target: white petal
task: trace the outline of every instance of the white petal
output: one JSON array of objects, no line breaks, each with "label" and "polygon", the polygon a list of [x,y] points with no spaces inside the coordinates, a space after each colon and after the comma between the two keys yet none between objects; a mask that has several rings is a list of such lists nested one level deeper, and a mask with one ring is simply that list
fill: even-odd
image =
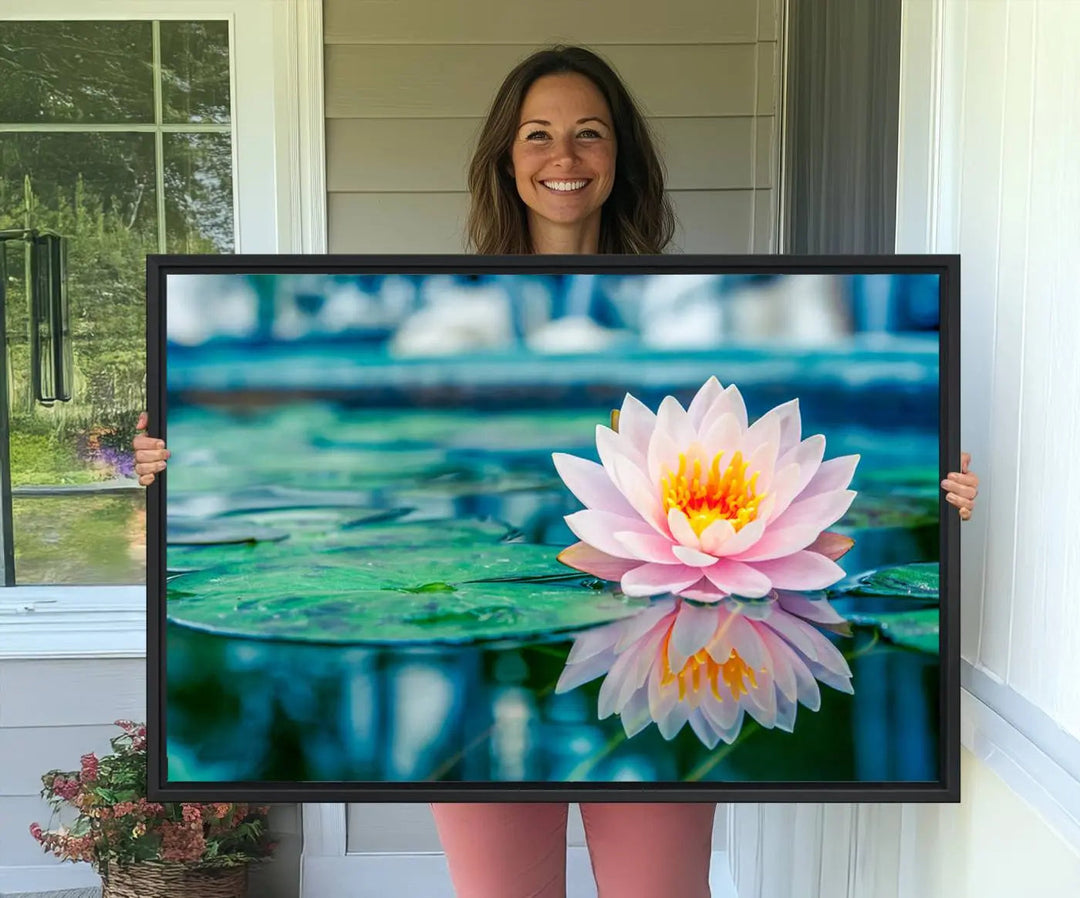
[{"label": "white petal", "polygon": [[[803,441],[791,451],[778,460],[778,466],[785,466],[789,464],[799,465],[799,477],[795,482],[792,494],[792,501],[797,500],[820,468],[825,449],[825,438],[821,435],[814,435]],[[774,519],[780,515],[787,507],[784,503],[778,502],[773,514]]]},{"label": "white petal", "polygon": [[716,557],[685,546],[677,545],[670,548],[672,553],[680,562],[688,566],[702,568],[714,565],[717,561]]},{"label": "white petal", "polygon": [[650,534],[632,531],[618,531],[611,535],[637,558],[649,562],[669,564],[683,561],[673,553],[673,545],[671,541],[655,533]]},{"label": "white petal", "polygon": [[556,694],[561,694],[576,688],[585,683],[605,674],[616,660],[614,652],[609,649],[602,653],[589,658],[579,664],[567,665],[561,674],[555,689]]},{"label": "white petal", "polygon": [[858,454],[838,457],[823,462],[811,480],[803,490],[801,496],[806,498],[833,490],[848,488],[854,475],[855,469],[861,458]]},{"label": "white petal", "polygon": [[706,646],[712,639],[720,623],[720,619],[716,609],[712,607],[702,607],[686,603],[682,603],[676,616],[672,630],[667,652],[670,669],[676,673],[680,672],[686,664],[690,657]]},{"label": "white petal", "polygon": [[643,638],[667,616],[673,613],[676,607],[676,600],[671,598],[654,601],[646,608],[631,618],[618,622],[620,633],[614,647],[616,653],[621,653],[634,643]]},{"label": "white petal", "polygon": [[678,401],[674,397],[669,395],[664,398],[657,411],[657,430],[663,429],[678,445],[687,447],[697,440],[697,433],[686,412]]},{"label": "white petal", "polygon": [[592,461],[563,453],[553,453],[552,458],[557,472],[568,488],[582,504],[589,508],[598,509],[625,516],[632,516],[637,513],[619,490],[603,466]]},{"label": "white petal", "polygon": [[[667,514],[667,521],[672,538],[680,544],[692,548],[701,548],[702,544],[698,536],[691,526],[687,517],[683,511],[676,507],[672,507]],[[726,522],[715,522],[711,527],[719,523],[728,523]],[[708,527],[703,534],[709,531]]]},{"label": "white petal", "polygon": [[723,395],[723,389],[718,380],[715,376],[711,376],[698,391],[692,400],[687,410],[688,417],[695,429],[700,431],[701,424],[706,414]]},{"label": "white petal", "polygon": [[618,432],[644,458],[646,454],[650,437],[656,425],[656,415],[635,397],[626,393],[619,415]]}]

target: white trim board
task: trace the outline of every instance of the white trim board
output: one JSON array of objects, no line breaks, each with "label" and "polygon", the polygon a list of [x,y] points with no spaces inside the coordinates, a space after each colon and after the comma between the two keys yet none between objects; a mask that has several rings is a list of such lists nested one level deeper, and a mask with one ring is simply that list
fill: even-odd
[{"label": "white trim board", "polygon": [[[384,898],[389,895],[415,895],[427,898],[455,898],[444,855],[440,853],[371,853],[334,857],[307,858],[303,864],[301,878],[301,898]],[[567,898],[598,898],[587,848],[572,846],[567,849]],[[711,898],[738,898],[729,872],[726,852],[713,851],[710,872]]]},{"label": "white trim board", "polygon": [[[308,859],[304,866],[305,881],[302,877],[301,894],[306,898],[384,898],[389,895],[415,895],[427,898],[454,898],[444,855],[440,853],[389,853],[385,854],[357,854],[334,858]],[[100,879],[87,864],[53,864],[27,867],[0,868],[0,897],[47,895],[51,898],[96,898],[100,893]],[[598,898],[587,851],[581,847],[569,847],[567,853],[567,898]],[[712,856],[710,876],[711,898],[738,898],[729,873],[726,853],[717,850]]]},{"label": "white trim board", "polygon": [[[1080,852],[1080,779],[1048,753],[1074,739],[1059,731],[1060,738],[1047,738],[1047,749],[1043,748],[1042,712],[1006,686],[999,689],[1008,696],[1006,713],[1012,715],[1012,721],[966,687],[961,694],[961,739],[963,746],[997,773],[1015,794],[1036,810],[1057,833],[1076,850]],[[986,677],[965,664],[964,680],[983,686]],[[1062,760],[1070,766],[1080,761],[1080,755],[1075,748]],[[1040,743],[1033,742],[1031,736],[1038,736]]]}]

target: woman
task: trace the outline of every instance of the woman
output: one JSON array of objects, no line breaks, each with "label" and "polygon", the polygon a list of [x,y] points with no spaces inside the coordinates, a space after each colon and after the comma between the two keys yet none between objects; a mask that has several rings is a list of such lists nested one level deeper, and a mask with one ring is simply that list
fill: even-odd
[{"label": "woman", "polygon": [[[494,99],[467,176],[472,203],[467,224],[470,246],[481,254],[537,254],[662,253],[674,234],[674,217],[664,193],[662,169],[644,119],[616,74],[600,58],[581,48],[558,48],[535,53],[510,72]],[[710,894],[708,880],[715,804],[584,803],[580,805],[600,898],[657,898],[669,895],[704,898]],[[567,804],[433,804],[434,815],[459,898],[560,898],[565,895]],[[970,516],[978,482],[964,454],[961,471],[940,484],[965,520]],[[165,467],[168,452],[161,441],[143,435],[135,439],[137,473],[145,486]],[[144,413],[138,424],[140,431],[148,424]]]}]

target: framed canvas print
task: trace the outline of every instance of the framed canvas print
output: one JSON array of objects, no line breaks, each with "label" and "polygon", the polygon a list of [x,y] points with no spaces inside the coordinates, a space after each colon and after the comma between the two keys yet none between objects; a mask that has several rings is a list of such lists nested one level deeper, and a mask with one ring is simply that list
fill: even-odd
[{"label": "framed canvas print", "polygon": [[578,800],[951,801],[959,800],[959,522],[939,483],[959,462],[959,259],[953,256],[779,257],[153,256],[148,261],[149,432],[164,438],[173,455],[148,495],[148,704],[151,796],[159,800],[330,801]]}]

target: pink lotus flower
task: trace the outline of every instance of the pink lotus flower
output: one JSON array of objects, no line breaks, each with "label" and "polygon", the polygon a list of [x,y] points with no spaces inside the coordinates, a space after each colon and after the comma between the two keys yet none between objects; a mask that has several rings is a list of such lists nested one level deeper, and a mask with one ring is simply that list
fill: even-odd
[{"label": "pink lotus flower", "polygon": [[586,507],[564,519],[580,541],[560,553],[560,562],[605,580],[618,581],[627,596],[652,596],[670,593],[715,602],[728,595],[760,598],[775,590],[821,590],[845,576],[834,559],[852,545],[850,540],[825,530],[845,514],[856,494],[848,488],[860,456],[850,455],[823,461],[826,440],[821,434],[802,439],[798,399],[777,406],[749,426],[743,398],[735,386],[722,388],[714,376],[705,383],[685,410],[673,396],[666,397],[655,414],[628,393],[618,414],[618,430],[598,424],[596,437],[601,464],[562,453],[553,454],[554,466],[569,489]]},{"label": "pink lotus flower", "polygon": [[636,616],[584,632],[576,638],[555,692],[563,693],[604,675],[598,698],[599,719],[618,713],[628,738],[655,722],[664,739],[671,740],[687,722],[707,748],[736,739],[747,713],[763,727],[793,731],[798,703],[815,712],[820,706],[818,680],[842,692],[852,693],[851,672],[840,650],[809,621],[827,625],[843,624],[844,620],[826,601],[779,591],[771,601],[746,603],[731,598],[705,605],[693,604],[676,597],[658,600]]}]

